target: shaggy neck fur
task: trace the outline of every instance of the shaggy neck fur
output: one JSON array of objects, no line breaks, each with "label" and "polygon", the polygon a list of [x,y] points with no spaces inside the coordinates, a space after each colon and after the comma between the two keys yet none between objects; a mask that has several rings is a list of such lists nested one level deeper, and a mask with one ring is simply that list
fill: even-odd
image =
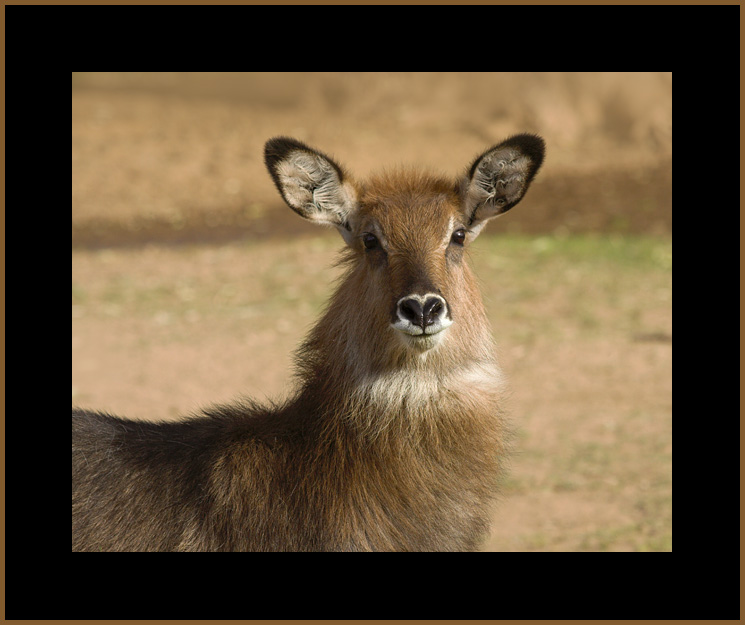
[{"label": "shaggy neck fur", "polygon": [[[347,290],[355,291],[359,277],[353,269],[339,288],[327,310],[296,355],[302,389],[295,406],[312,406],[317,416],[308,451],[314,459],[307,471],[323,470],[326,488],[334,492],[334,516],[346,520],[336,528],[316,527],[319,538],[332,530],[338,534],[322,539],[350,550],[475,550],[488,529],[489,515],[506,454],[506,430],[498,405],[502,380],[494,357],[492,341],[480,302],[470,302],[477,307],[478,324],[449,327],[445,342],[421,355],[400,345],[392,327],[370,328],[364,315],[339,315]],[[329,490],[316,493],[309,478],[300,494],[303,503],[328,501]]]},{"label": "shaggy neck fur", "polygon": [[[349,315],[349,297],[365,303],[370,281],[364,274],[364,267],[351,267],[331,300],[327,310],[296,354],[298,374],[306,393],[311,391],[333,415],[333,421],[342,421],[370,441],[393,429],[396,434],[430,432],[453,426],[453,422],[468,421],[489,432],[489,440],[502,428],[497,405],[504,381],[494,355],[494,345],[481,301],[469,300],[467,318],[453,324],[441,344],[427,352],[419,353],[406,346],[386,320],[363,304],[355,315]],[[464,266],[466,281],[474,280],[469,270]]]}]

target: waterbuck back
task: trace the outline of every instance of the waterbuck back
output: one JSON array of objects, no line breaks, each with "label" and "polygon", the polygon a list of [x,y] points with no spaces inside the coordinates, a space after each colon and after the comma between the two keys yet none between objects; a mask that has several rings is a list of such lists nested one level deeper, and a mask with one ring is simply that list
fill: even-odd
[{"label": "waterbuck back", "polygon": [[344,239],[346,271],[326,310],[296,353],[297,375],[291,398],[280,405],[235,404],[210,408],[197,417],[175,422],[143,423],[85,410],[73,410],[72,479],[72,550],[135,551],[358,551],[469,550],[477,548],[488,529],[489,512],[506,452],[504,419],[500,408],[501,378],[483,305],[465,253],[486,222],[519,203],[543,160],[544,144],[541,138],[523,133],[494,146],[475,159],[463,177],[452,180],[412,170],[389,171],[359,185],[330,157],[293,139],[279,137],[266,142],[265,163],[284,201],[305,219],[338,228]]}]

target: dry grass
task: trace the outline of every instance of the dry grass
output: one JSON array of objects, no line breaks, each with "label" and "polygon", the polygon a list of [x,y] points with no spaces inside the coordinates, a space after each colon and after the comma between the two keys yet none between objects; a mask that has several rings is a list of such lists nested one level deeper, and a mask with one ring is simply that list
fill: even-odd
[{"label": "dry grass", "polygon": [[[672,398],[671,240],[639,237],[512,237],[484,235],[475,243],[472,260],[483,290],[511,391],[508,405],[518,433],[515,455],[488,549],[496,550],[671,550]],[[190,412],[209,402],[231,400],[237,393],[274,398],[287,389],[292,351],[319,313],[337,270],[331,267],[340,243],[336,236],[232,245],[73,252],[73,403],[142,418],[168,418]]]}]

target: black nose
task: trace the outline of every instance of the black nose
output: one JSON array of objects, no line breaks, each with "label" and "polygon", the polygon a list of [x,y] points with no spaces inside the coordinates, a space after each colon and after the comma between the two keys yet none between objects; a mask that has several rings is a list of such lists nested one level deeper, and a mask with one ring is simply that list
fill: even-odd
[{"label": "black nose", "polygon": [[440,316],[443,310],[443,299],[435,297],[430,297],[425,300],[423,304],[417,299],[413,298],[407,298],[401,301],[398,306],[400,316],[423,329],[427,326],[433,325]]}]

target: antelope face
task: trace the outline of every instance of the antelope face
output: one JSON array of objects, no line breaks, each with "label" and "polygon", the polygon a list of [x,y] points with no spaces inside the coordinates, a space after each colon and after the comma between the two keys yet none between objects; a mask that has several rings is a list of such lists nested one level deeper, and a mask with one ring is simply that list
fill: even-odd
[{"label": "antelope face", "polygon": [[398,172],[371,180],[359,195],[359,207],[350,223],[351,247],[356,247],[370,283],[374,285],[372,292],[391,329],[406,346],[421,352],[429,350],[440,343],[456,316],[452,305],[462,279],[461,266],[467,234],[466,220],[460,210],[457,190],[451,182],[411,172]]},{"label": "antelope face", "polygon": [[356,314],[365,321],[355,326],[371,333],[370,341],[377,340],[381,321],[408,347],[423,353],[439,345],[454,323],[468,323],[469,300],[479,297],[463,259],[464,248],[477,236],[486,221],[507,211],[521,200],[543,159],[544,140],[532,135],[517,135],[487,150],[474,161],[463,178],[451,181],[417,172],[402,171],[385,174],[360,185],[354,184],[344,170],[327,156],[295,140],[281,137],[269,140],[265,148],[266,165],[279,191],[289,206],[305,218],[318,223],[337,227],[357,261],[358,287],[346,314]]}]

